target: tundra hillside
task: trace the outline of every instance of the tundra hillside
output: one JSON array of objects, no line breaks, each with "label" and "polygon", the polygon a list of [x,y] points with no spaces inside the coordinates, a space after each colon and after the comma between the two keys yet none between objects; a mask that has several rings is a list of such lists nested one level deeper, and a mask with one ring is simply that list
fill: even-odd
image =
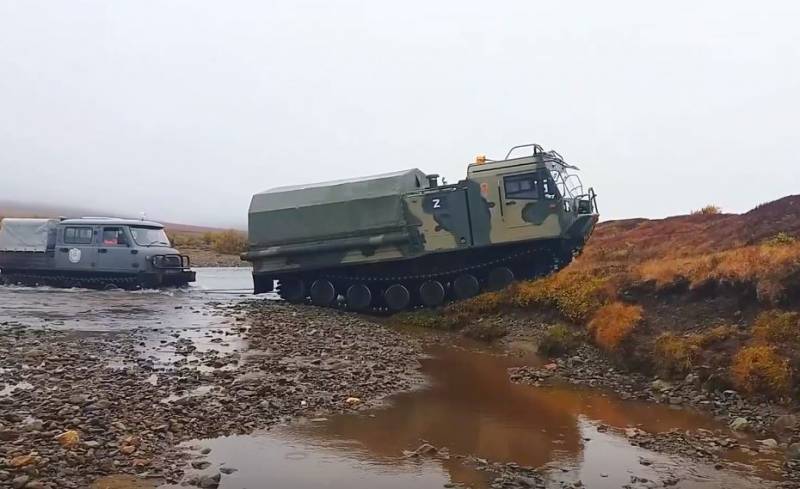
[{"label": "tundra hillside", "polygon": [[713,205],[686,215],[657,220],[633,219],[600,223],[581,256],[561,272],[535,281],[523,282],[501,292],[485,294],[435,313],[417,313],[409,319],[433,327],[462,330],[489,338],[520,330],[537,331],[540,352],[553,357],[568,357],[580,348],[593,348],[610,366],[656,377],[666,384],[684,379],[716,391],[736,390],[732,395],[796,407],[800,387],[800,194],[758,206],[745,214],[723,214]]},{"label": "tundra hillside", "polygon": [[247,237],[245,233],[232,229],[220,231],[193,232],[179,231],[173,231],[168,228],[168,235],[172,244],[183,253],[187,254],[190,258],[192,266],[207,267],[214,267],[218,266],[229,267],[245,266],[246,262],[241,261],[239,255],[247,249]]}]

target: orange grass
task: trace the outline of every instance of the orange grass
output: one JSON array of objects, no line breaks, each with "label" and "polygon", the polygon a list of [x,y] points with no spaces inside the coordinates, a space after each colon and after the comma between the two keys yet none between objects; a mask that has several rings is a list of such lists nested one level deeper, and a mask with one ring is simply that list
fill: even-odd
[{"label": "orange grass", "polygon": [[749,394],[758,393],[777,398],[788,394],[791,386],[791,371],[788,359],[778,354],[773,347],[762,345],[743,347],[734,357],[730,370],[734,385],[739,389]]},{"label": "orange grass", "polygon": [[614,302],[600,308],[593,316],[588,325],[588,329],[594,336],[595,340],[599,346],[609,351],[616,350],[631,333],[641,321],[643,317],[643,309],[639,306],[633,305],[629,305],[619,302]]}]

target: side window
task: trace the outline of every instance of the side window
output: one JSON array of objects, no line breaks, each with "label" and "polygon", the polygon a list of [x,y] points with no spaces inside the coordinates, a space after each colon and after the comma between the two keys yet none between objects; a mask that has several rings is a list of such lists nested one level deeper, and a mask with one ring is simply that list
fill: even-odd
[{"label": "side window", "polygon": [[540,197],[540,183],[539,176],[534,173],[510,176],[504,178],[504,182],[506,198],[511,199],[517,199],[538,200]]},{"label": "side window", "polygon": [[92,227],[66,227],[64,231],[64,244],[92,244],[94,234]]},{"label": "side window", "polygon": [[102,237],[102,244],[106,246],[127,246],[128,242],[123,228],[119,227],[104,227]]}]

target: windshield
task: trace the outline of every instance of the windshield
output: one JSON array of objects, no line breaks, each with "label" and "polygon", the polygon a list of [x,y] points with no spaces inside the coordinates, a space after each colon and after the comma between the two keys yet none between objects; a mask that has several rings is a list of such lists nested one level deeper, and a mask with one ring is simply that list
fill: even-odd
[{"label": "windshield", "polygon": [[164,230],[159,228],[139,227],[131,227],[130,230],[134,240],[139,246],[153,246],[157,245],[162,246],[169,246],[170,244],[167,236]]}]

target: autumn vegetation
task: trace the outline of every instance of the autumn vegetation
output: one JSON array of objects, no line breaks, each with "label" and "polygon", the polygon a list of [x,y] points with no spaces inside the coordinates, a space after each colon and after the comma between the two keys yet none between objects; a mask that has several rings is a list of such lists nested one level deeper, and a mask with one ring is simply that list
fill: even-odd
[{"label": "autumn vegetation", "polygon": [[200,249],[209,250],[226,255],[237,255],[247,250],[247,235],[243,232],[231,229],[219,231],[210,231],[202,233],[190,233],[168,232],[170,240],[174,246],[180,249]]},{"label": "autumn vegetation", "polygon": [[452,329],[485,315],[545,311],[561,318],[565,325],[545,332],[541,351],[550,355],[572,350],[576,337],[587,339],[621,362],[630,362],[664,377],[679,377],[701,366],[724,372],[731,385],[745,393],[779,398],[800,391],[794,365],[800,366],[800,323],[797,311],[800,307],[800,196],[791,196],[758,207],[744,214],[724,214],[717,206],[707,206],[688,215],[658,220],[634,219],[601,223],[580,256],[558,274],[515,285],[504,291],[484,294],[465,302],[454,304],[428,320]]}]

